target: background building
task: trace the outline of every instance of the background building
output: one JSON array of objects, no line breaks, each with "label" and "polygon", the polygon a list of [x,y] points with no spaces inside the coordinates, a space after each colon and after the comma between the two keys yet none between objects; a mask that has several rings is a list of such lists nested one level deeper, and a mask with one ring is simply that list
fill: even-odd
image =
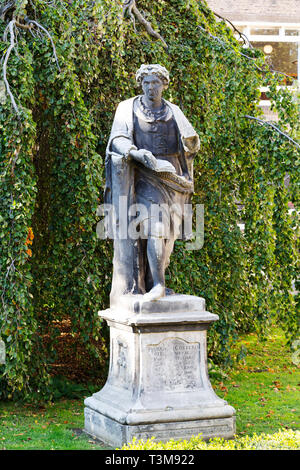
[{"label": "background building", "polygon": [[[300,74],[300,0],[207,0],[208,4],[213,11],[219,15],[229,20],[237,29],[245,34],[254,47],[263,50],[271,67],[275,70],[288,74],[291,78],[286,77],[283,82],[283,86],[292,86],[295,79],[299,80]],[[270,103],[267,98],[267,88],[262,88],[261,104],[265,114],[274,118],[268,109]]]}]

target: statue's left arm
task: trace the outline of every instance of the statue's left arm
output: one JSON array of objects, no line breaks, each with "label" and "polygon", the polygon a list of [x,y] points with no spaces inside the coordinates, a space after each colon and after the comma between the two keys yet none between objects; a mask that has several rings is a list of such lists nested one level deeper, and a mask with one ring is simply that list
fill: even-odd
[{"label": "statue's left arm", "polygon": [[181,160],[181,165],[183,172],[184,176],[192,180],[193,178],[193,159],[200,148],[200,140],[198,135],[193,127],[179,107],[169,102],[179,130],[180,135],[182,151]]},{"label": "statue's left arm", "polygon": [[192,125],[188,120],[179,107],[175,105],[172,105],[172,109],[178,126],[180,132],[182,145],[186,156],[195,155],[199,151],[200,147],[200,140],[198,135]]}]

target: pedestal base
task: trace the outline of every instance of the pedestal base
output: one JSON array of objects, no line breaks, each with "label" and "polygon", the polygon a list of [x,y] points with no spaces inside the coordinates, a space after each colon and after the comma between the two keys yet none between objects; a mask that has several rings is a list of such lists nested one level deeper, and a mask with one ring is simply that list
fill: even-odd
[{"label": "pedestal base", "polygon": [[165,442],[171,440],[188,439],[201,433],[204,441],[217,436],[227,439],[232,438],[235,432],[235,416],[228,418],[221,418],[176,422],[170,422],[144,425],[134,425],[132,426],[121,424],[89,408],[85,408],[85,432],[94,437],[97,437],[108,444],[120,448],[123,444],[131,442],[134,438],[146,440],[154,436],[155,440]]},{"label": "pedestal base", "polygon": [[156,440],[183,439],[202,433],[204,439],[215,437],[233,438],[235,431],[235,411],[227,402],[217,397],[212,388],[207,373],[206,340],[206,332],[211,322],[216,321],[218,316],[205,311],[205,299],[184,295],[173,295],[156,301],[142,302],[142,296],[125,296],[117,306],[100,313],[110,326],[111,342],[109,375],[106,383],[102,390],[85,400],[85,431],[90,434],[117,448],[131,441],[134,437],[145,440],[153,436]]}]

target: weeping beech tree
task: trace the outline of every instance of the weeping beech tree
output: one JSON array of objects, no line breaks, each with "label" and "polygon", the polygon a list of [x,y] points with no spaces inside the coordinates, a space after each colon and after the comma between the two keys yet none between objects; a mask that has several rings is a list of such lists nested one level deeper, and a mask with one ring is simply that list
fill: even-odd
[{"label": "weeping beech tree", "polygon": [[[135,88],[135,72],[142,63],[160,63],[170,71],[171,83],[165,97],[178,104],[191,121],[201,138],[201,149],[195,160],[195,192],[193,204],[204,204],[205,238],[203,249],[196,251],[186,251],[184,242],[178,240],[167,275],[168,285],[178,292],[205,297],[208,309],[221,317],[209,334],[209,355],[214,361],[231,362],[229,347],[240,331],[256,330],[263,335],[271,321],[275,320],[284,328],[288,339],[297,335],[297,299],[293,292],[293,282],[296,278],[297,211],[288,212],[288,202],[299,203],[297,184],[299,157],[297,106],[292,94],[280,86],[285,76],[269,68],[261,52],[252,48],[243,35],[237,41],[228,22],[213,14],[204,1],[196,0],[95,0],[0,0],[0,7],[0,131],[1,160],[0,292],[1,302],[0,334],[6,346],[6,365],[0,365],[0,396],[5,397],[39,398],[51,395],[51,365],[54,359],[59,322],[68,319],[71,323],[71,331],[83,345],[92,365],[102,366],[108,332],[97,318],[97,311],[108,306],[112,266],[112,242],[96,239],[96,210],[103,197],[105,149],[115,109],[118,102],[140,92]],[[268,96],[279,120],[272,124],[265,121],[258,106],[261,86],[269,86]],[[237,224],[242,221],[246,225],[243,233]],[[289,185],[283,183],[288,173]]]}]

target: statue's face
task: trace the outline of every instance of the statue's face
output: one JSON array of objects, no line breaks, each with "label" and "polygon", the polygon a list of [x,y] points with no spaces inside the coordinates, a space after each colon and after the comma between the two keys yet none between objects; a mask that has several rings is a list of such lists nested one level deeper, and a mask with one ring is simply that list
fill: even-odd
[{"label": "statue's face", "polygon": [[162,80],[156,75],[147,75],[149,76],[145,76],[142,82],[142,88],[144,93],[149,100],[153,101],[157,101],[161,100],[163,89],[164,91],[164,84]]}]

